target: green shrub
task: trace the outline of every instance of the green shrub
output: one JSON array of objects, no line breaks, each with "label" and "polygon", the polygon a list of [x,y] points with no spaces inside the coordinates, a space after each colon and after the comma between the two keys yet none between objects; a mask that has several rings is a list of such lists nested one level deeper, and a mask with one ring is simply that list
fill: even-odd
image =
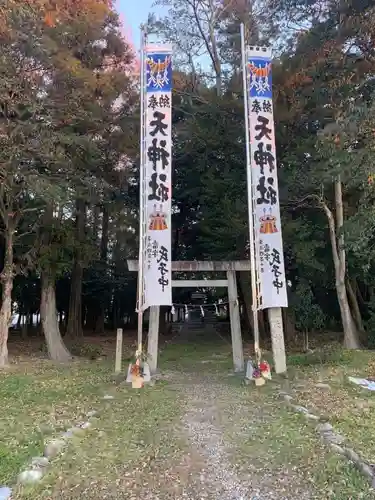
[{"label": "green shrub", "polygon": [[324,365],[337,365],[349,363],[351,361],[352,353],[335,345],[333,346],[328,346],[322,349],[316,350],[316,351],[304,354],[293,354],[288,357],[288,364],[294,366],[301,366]]}]

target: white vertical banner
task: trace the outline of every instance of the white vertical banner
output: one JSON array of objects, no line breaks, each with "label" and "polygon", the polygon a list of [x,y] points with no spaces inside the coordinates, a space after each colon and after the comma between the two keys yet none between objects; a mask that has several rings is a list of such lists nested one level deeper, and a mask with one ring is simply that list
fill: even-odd
[{"label": "white vertical banner", "polygon": [[270,49],[262,47],[248,47],[247,52],[247,84],[250,139],[251,169],[251,183],[252,203],[254,219],[254,229],[260,299],[259,304],[260,309],[283,307],[288,306],[281,223],[277,171],[272,93],[272,57]]},{"label": "white vertical banner", "polygon": [[145,49],[145,56],[146,82],[144,140],[144,188],[146,236],[145,241],[145,253],[143,273],[144,283],[144,299],[143,310],[150,306],[172,305],[171,218],[172,139],[171,135],[172,117],[172,46],[148,45]]}]

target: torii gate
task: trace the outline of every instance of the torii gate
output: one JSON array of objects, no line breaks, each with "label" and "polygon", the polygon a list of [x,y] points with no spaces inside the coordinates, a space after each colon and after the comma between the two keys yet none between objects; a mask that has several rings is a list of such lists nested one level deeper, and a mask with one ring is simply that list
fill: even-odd
[{"label": "torii gate", "polygon": [[[244,372],[244,360],[241,329],[237,290],[236,271],[243,272],[250,272],[251,268],[249,261],[172,261],[172,272],[226,272],[227,279],[199,280],[195,279],[183,280],[172,280],[172,287],[227,287],[228,293],[234,372]],[[284,373],[286,369],[286,358],[281,308],[271,308],[267,310],[270,325],[274,363],[276,373]],[[160,306],[150,306],[148,344],[149,364],[151,373],[155,373],[157,369]],[[130,272],[138,272],[138,260],[127,260],[128,268]]]}]

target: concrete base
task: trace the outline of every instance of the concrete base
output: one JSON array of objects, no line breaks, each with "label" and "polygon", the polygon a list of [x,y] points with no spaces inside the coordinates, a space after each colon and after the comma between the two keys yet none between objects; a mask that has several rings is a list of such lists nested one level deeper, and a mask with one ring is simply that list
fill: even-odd
[{"label": "concrete base", "polygon": [[267,310],[270,327],[274,365],[276,374],[282,374],[287,371],[286,362],[285,344],[284,339],[283,323],[282,312],[281,308],[271,308]]},{"label": "concrete base", "polygon": [[245,379],[250,380],[254,379],[253,378],[254,365],[253,364],[251,360],[250,359],[247,361],[246,368]]},{"label": "concrete base", "polygon": [[131,381],[131,369],[132,365],[130,362],[128,369],[126,380],[127,383],[131,383],[132,379]]},{"label": "concrete base", "polygon": [[144,383],[149,383],[151,380],[150,368],[148,363],[145,363],[143,368],[144,376]]},{"label": "concrete base", "polygon": [[150,369],[150,373],[154,374],[157,368],[158,356],[158,346],[159,328],[160,306],[151,306],[150,309],[149,321],[148,340],[147,355],[148,353],[148,362]]}]

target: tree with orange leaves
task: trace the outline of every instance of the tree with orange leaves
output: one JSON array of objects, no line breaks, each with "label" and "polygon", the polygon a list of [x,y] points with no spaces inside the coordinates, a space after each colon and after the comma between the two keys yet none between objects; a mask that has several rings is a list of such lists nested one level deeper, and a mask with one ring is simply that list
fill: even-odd
[{"label": "tree with orange leaves", "polygon": [[9,13],[14,11],[14,9],[21,9],[28,10],[32,9],[48,26],[54,26],[57,24],[66,22],[79,16],[87,17],[88,16],[99,18],[110,11],[113,6],[111,0],[22,0],[9,0],[4,4],[0,10],[2,24],[9,25]]},{"label": "tree with orange leaves", "polygon": [[[103,186],[116,181],[116,176],[111,170],[122,157],[127,143],[119,139],[130,135],[124,127],[134,107],[133,83],[124,70],[131,61],[132,54],[122,38],[117,15],[107,2],[92,1],[88,2],[38,2],[11,0],[0,9],[0,39],[2,47],[0,66],[0,218],[5,247],[5,258],[1,275],[2,297],[0,312],[0,368],[7,363],[7,342],[11,313],[13,278],[18,269],[14,262],[36,266],[41,275],[42,293],[41,310],[42,324],[51,358],[60,361],[69,359],[70,355],[62,341],[56,319],[55,302],[55,281],[60,265],[55,240],[61,224],[54,214],[57,206],[77,202],[77,206],[86,206],[85,198],[88,192],[103,192]],[[23,249],[22,255],[15,254],[13,249],[22,247],[21,227],[26,227],[26,233],[37,236],[32,244]],[[76,245],[71,250],[82,267],[82,231]],[[114,106],[120,99],[122,105]],[[85,216],[80,212],[77,217]]]}]

